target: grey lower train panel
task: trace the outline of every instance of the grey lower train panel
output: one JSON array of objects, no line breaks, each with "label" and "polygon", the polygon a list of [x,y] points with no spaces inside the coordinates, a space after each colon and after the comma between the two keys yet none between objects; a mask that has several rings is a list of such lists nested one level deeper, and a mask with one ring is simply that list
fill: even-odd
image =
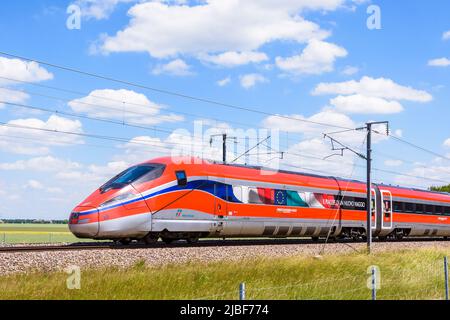
[{"label": "grey lower train panel", "polygon": [[244,236],[286,237],[315,236],[338,235],[341,231],[342,227],[348,227],[359,228],[364,227],[364,223],[357,221],[346,221],[345,224],[336,220],[334,224],[329,220],[304,219],[284,218],[257,218],[226,216],[222,218],[194,211],[185,210],[181,213],[174,210],[166,210],[153,216],[152,221],[152,232],[160,232],[166,230],[170,232],[198,232],[209,233],[210,236],[216,236],[231,237]]},{"label": "grey lower train panel", "polygon": [[[261,236],[270,237],[289,237],[312,236],[320,236],[335,235],[339,234],[341,230],[341,226],[332,226],[327,220],[319,221],[312,221],[297,219],[291,222],[287,222],[282,220],[250,221],[240,221],[234,220],[230,221],[204,220],[179,220],[153,219],[153,232],[161,232],[165,230],[172,232],[207,232],[211,236],[236,237],[240,236],[255,237]],[[348,227],[360,227],[360,223],[356,222],[345,225]]]},{"label": "grey lower train panel", "polygon": [[99,225],[99,232],[95,238],[97,239],[132,238],[141,238],[145,236],[151,229],[151,213],[145,213],[141,214],[138,214],[100,222]]},{"label": "grey lower train panel", "polygon": [[[165,210],[152,216],[148,213],[126,217],[100,222],[99,233],[95,238],[120,238],[127,237],[138,238],[143,237],[149,232],[161,232],[166,230],[170,232],[200,232],[209,236],[228,237],[301,237],[306,236],[310,237],[339,235],[343,228],[365,228],[365,221],[338,221],[307,219],[279,218],[258,218],[227,216],[221,218],[208,214],[184,209],[181,213],[177,210]],[[411,230],[409,236],[450,236],[450,226],[426,224],[394,223],[392,229],[382,230],[379,235],[387,235],[395,229],[404,229]]]}]

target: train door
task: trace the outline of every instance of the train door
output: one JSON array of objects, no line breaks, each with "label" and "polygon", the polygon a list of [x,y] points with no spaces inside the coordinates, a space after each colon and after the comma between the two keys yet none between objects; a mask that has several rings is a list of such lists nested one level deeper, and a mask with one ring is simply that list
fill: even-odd
[{"label": "train door", "polygon": [[215,199],[214,203],[215,209],[214,207],[214,212],[216,219],[222,220],[227,214],[227,203],[224,199],[228,199],[228,188],[224,187],[226,186],[221,184],[216,183],[215,185],[214,183],[214,189]]},{"label": "train door", "polygon": [[384,230],[388,230],[392,229],[393,225],[393,210],[392,195],[390,191],[386,190],[380,190],[381,194],[381,207],[382,205],[381,212],[381,228]]},{"label": "train door", "polygon": [[376,230],[377,228],[377,214],[378,210],[377,205],[378,202],[376,201],[377,197],[377,194],[375,189],[372,189],[371,192],[372,192],[371,201],[371,224],[372,230]]}]

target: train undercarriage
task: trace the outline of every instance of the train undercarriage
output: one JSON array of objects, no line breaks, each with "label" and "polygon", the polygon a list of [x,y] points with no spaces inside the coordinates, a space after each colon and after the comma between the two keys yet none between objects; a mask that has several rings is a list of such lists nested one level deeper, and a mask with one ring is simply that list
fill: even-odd
[{"label": "train undercarriage", "polygon": [[[140,239],[132,238],[128,238],[114,239],[114,241],[123,245],[127,245],[134,241],[149,244],[154,244],[160,240],[166,244],[170,244],[176,241],[184,241],[190,244],[196,244],[200,238],[211,238],[211,234],[204,232],[171,232],[167,230],[158,233],[152,232],[148,233],[145,237]],[[332,232],[328,235],[324,236],[300,237],[300,238],[305,239],[309,238],[313,241],[327,240],[331,242],[334,241],[365,241],[367,240],[365,228],[342,228],[340,233],[336,235]],[[373,241],[386,241],[401,240],[406,238],[411,234],[411,229],[395,229],[387,235],[373,235]],[[284,237],[274,236],[267,239],[281,238],[286,239],[293,238],[295,237]],[[447,237],[433,237],[436,238],[442,238],[447,241]],[[219,237],[221,239],[226,239],[224,237]],[[235,238],[228,236],[226,238]],[[238,238],[243,238],[245,237],[239,236]],[[250,239],[256,237],[248,237]]]}]

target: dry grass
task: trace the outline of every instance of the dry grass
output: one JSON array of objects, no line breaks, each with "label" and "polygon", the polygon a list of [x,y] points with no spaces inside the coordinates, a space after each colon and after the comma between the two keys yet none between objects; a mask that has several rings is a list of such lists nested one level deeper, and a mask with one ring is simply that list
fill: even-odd
[{"label": "dry grass", "polygon": [[36,273],[25,275],[4,276],[0,278],[0,299],[237,299],[239,282],[246,282],[248,299],[370,299],[371,291],[365,286],[369,277],[368,266],[377,265],[381,271],[381,289],[377,291],[379,299],[444,299],[444,278],[443,257],[450,253],[447,249],[418,249],[380,253],[370,256],[360,253],[333,255],[317,258],[300,256],[288,258],[244,260],[238,263],[227,262],[205,263],[194,262],[160,267],[148,267],[142,260],[126,271],[115,268],[81,270],[81,290],[68,290],[66,286],[67,273]]}]

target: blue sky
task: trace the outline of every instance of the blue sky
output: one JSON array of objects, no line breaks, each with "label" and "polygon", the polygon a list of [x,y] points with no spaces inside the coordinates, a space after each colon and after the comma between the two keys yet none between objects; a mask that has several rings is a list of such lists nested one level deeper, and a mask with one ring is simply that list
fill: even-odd
[{"label": "blue sky", "polygon": [[[270,141],[273,150],[286,152],[282,161],[277,154],[253,156],[250,161],[266,164],[276,163],[279,167],[364,179],[364,162],[347,151],[344,156],[319,160],[331,154],[329,142],[322,139],[322,133],[336,131],[336,128],[309,124],[288,118],[306,119],[341,127],[357,127],[374,120],[388,120],[394,135],[448,157],[450,153],[449,105],[450,29],[448,1],[285,0],[281,1],[154,1],[106,0],[50,1],[5,1],[0,10],[0,51],[163,89],[284,116],[279,117],[221,107],[73,73],[0,54],[0,100],[93,118],[123,122],[131,125],[119,125],[23,108],[0,102],[0,122],[10,124],[0,128],[0,217],[65,218],[73,207],[105,180],[130,164],[165,154],[169,155],[183,143],[190,145],[199,140],[188,140],[194,129],[194,121],[203,120],[203,127],[211,133],[227,132],[233,136],[239,136],[239,151],[245,149],[244,138],[237,129],[269,128],[275,138],[277,131],[281,139]],[[374,167],[398,174],[374,171],[375,181],[415,187],[426,187],[450,182],[450,162],[393,140],[376,135],[374,149]],[[122,142],[33,130],[29,127],[124,138]],[[204,133],[199,149],[210,158],[221,158],[220,145],[215,143],[209,148],[209,135]],[[364,136],[352,131],[334,136],[359,150],[362,146]],[[381,29],[367,28],[368,7],[373,5],[381,10]],[[80,29],[68,29],[68,5],[76,5],[81,14]],[[47,88],[43,85],[75,91],[79,94]]]}]

